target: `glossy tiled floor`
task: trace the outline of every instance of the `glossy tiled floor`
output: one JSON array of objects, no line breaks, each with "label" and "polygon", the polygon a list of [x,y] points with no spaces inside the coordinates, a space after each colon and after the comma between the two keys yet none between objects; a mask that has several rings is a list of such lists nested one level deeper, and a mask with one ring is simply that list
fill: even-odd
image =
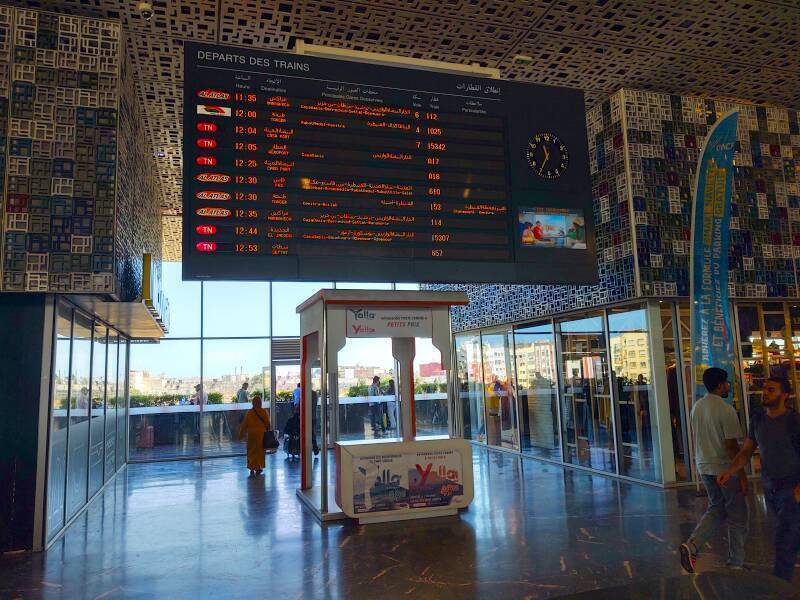
[{"label": "glossy tiled floor", "polygon": [[[475,502],[461,517],[359,527],[352,524],[321,526],[295,499],[300,464],[285,461],[282,453],[270,457],[265,478],[249,479],[241,458],[232,458],[131,465],[46,554],[0,561],[0,597],[131,598],[436,598],[544,598],[637,583],[646,595],[628,595],[616,590],[612,597],[680,597],[655,591],[671,589],[658,579],[680,575],[676,547],[687,535],[705,502],[692,491],[667,492],[544,464],[502,453],[475,449]],[[752,518],[748,556],[756,572],[748,577],[762,578],[771,566],[770,532],[762,496],[750,497]],[[723,569],[714,554],[707,554],[700,564],[701,570]],[[725,544],[721,537],[712,542],[711,553],[721,553]],[[685,587],[692,578],[679,578],[676,585]]]}]

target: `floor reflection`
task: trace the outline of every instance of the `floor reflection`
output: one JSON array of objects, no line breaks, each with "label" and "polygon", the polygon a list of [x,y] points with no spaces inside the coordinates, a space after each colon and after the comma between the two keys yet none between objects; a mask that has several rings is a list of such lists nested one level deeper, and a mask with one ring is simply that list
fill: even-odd
[{"label": "floor reflection", "polygon": [[[692,529],[706,502],[691,490],[668,492],[475,447],[474,456],[475,502],[458,517],[360,526],[349,523],[321,526],[300,504],[294,494],[300,478],[300,462],[286,460],[281,452],[269,457],[264,477],[248,478],[243,457],[130,465],[46,554],[0,560],[0,597],[30,598],[51,595],[69,597],[251,598],[266,595],[291,598],[543,598],[654,581],[664,589],[687,582],[668,583],[681,573],[676,548]],[[771,571],[771,532],[762,495],[751,496],[751,523],[747,554],[757,579]],[[722,558],[705,554],[698,565],[701,572],[723,571]],[[712,552],[726,548],[724,539],[711,540]],[[616,598],[642,597],[620,593]]]}]

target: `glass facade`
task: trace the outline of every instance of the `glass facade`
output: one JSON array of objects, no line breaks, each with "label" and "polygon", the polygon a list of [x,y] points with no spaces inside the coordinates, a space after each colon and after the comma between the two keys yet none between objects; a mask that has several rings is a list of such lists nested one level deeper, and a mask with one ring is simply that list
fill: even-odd
[{"label": "glass facade", "polygon": [[[692,408],[689,310],[687,302],[649,301],[477,331],[454,334],[458,420],[454,429],[465,438],[534,456],[646,482],[666,484],[694,481],[693,450],[690,440],[689,416]],[[737,362],[733,367],[731,401],[745,429],[753,415],[761,409],[761,390],[766,376],[786,377],[795,389],[800,382],[800,304],[789,302],[743,302],[734,304]],[[753,473],[760,469],[757,455],[752,464]]]},{"label": "glass facade", "polygon": [[115,331],[62,301],[57,305],[53,359],[46,511],[47,540],[53,539],[102,487],[125,462],[124,444],[119,444],[119,429],[124,428],[126,411],[124,396],[127,341]]},{"label": "glass facade", "polygon": [[[257,391],[262,393],[276,429],[282,430],[292,411],[292,394],[299,380],[300,368],[299,342],[300,322],[295,307],[320,289],[338,287],[333,281],[295,283],[273,282],[183,282],[180,263],[162,263],[162,287],[173,308],[169,333],[157,343],[136,343],[131,345],[129,380],[130,413],[128,434],[129,459],[134,461],[244,454],[244,442],[238,439],[238,430],[245,411],[250,408],[249,395]],[[382,436],[396,430],[396,402],[382,398],[380,415],[357,390],[368,386],[365,373],[380,373],[382,391],[388,392],[395,365],[390,353],[383,352],[377,339],[371,347],[344,356],[339,377],[341,406],[338,424],[346,439],[361,439],[372,436],[372,417],[384,425],[380,430]],[[436,419],[437,427],[447,429],[446,410],[428,410]],[[393,284],[347,284],[368,289],[391,289]],[[379,364],[371,365],[376,352],[380,355]],[[418,285],[406,284],[401,289],[418,289]],[[247,384],[246,397],[242,394],[243,384]],[[439,400],[446,399],[446,391]]]}]

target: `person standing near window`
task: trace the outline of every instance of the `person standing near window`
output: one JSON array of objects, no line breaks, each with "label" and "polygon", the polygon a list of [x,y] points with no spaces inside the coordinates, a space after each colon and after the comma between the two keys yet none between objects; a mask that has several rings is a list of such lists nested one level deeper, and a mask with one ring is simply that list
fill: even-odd
[{"label": "person standing near window", "polygon": [[237,394],[237,403],[242,404],[249,402],[249,398],[248,389],[249,385],[248,382],[244,382],[241,387]]},{"label": "person standing near window", "polygon": [[717,485],[724,486],[733,475],[748,463],[756,448],[760,449],[762,483],[766,500],[776,516],[774,543],[775,549],[774,575],[788,581],[792,580],[797,555],[800,550],[800,415],[786,405],[792,388],[786,378],[769,377],[763,385],[762,402],[765,412],[755,414],[751,421],[748,437],[728,469],[717,477]]},{"label": "person standing near window", "polygon": [[264,434],[271,429],[269,415],[262,407],[262,397],[260,392],[255,392],[252,397],[252,409],[247,411],[239,431],[239,439],[247,435],[247,467],[250,471],[250,476],[261,475],[265,466]]},{"label": "person standing near window", "polygon": [[733,568],[742,568],[745,556],[745,542],[748,524],[748,511],[745,499],[747,491],[747,480],[743,471],[739,470],[735,477],[727,479],[724,486],[718,483],[717,476],[723,474],[739,451],[738,438],[743,437],[736,410],[726,400],[731,388],[726,370],[713,367],[703,372],[703,382],[709,393],[695,403],[691,413],[691,422],[696,452],[696,464],[708,496],[708,507],[688,540],[680,546],[680,558],[683,569],[690,573],[694,572],[698,552],[713,535],[720,525],[726,522],[728,527],[729,551],[727,565]]},{"label": "person standing near window", "polygon": [[[377,436],[379,429],[382,433],[384,430],[382,420],[381,409],[382,403],[378,402],[370,402],[369,407],[370,417],[372,430],[374,435]],[[367,393],[369,397],[375,397],[383,395],[380,389],[380,378],[377,376],[373,376],[372,383],[368,388]]]},{"label": "person standing near window", "polygon": [[301,400],[301,383],[298,382],[296,387],[292,393],[292,399],[293,409],[299,408]]}]

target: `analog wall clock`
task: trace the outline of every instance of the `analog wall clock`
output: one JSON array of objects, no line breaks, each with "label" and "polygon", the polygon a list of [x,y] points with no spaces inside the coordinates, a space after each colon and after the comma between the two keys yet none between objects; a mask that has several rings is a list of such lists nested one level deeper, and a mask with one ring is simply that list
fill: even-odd
[{"label": "analog wall clock", "polygon": [[551,133],[537,133],[530,139],[525,150],[525,155],[529,165],[540,177],[547,179],[555,179],[563,175],[569,164],[569,154],[566,145],[555,135]]}]

